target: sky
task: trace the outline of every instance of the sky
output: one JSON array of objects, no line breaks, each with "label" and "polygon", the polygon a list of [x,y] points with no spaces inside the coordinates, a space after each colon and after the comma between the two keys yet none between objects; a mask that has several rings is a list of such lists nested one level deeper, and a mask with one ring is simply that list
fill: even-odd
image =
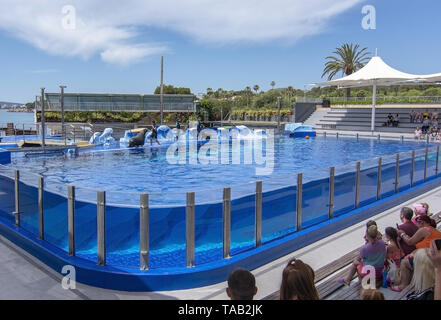
[{"label": "sky", "polygon": [[[43,87],[49,92],[59,92],[59,85],[67,85],[66,92],[124,93],[151,94],[160,82],[160,57],[164,56],[164,83],[181,87],[188,87],[197,95],[209,89],[240,90],[248,86],[258,85],[265,91],[271,88],[271,80],[280,88],[291,86],[300,89],[308,88],[308,84],[320,81],[327,56],[344,43],[353,43],[367,48],[374,56],[376,49],[386,63],[404,72],[422,74],[441,72],[441,43],[439,39],[441,2],[437,0],[271,0],[124,0],[0,0],[0,100],[23,103],[33,101]],[[371,18],[375,13],[375,30]],[[369,6],[370,11],[363,11],[364,6]]]}]

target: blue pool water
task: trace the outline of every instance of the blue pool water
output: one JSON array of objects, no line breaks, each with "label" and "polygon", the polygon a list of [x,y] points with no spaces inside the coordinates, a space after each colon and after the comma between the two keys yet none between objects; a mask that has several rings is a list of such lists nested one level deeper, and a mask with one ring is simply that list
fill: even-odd
[{"label": "blue pool water", "polygon": [[[45,240],[67,251],[67,215],[66,182],[76,186],[75,218],[76,230],[75,242],[78,256],[96,263],[96,229],[96,190],[107,190],[106,221],[106,237],[107,261],[108,265],[139,267],[139,192],[150,193],[150,269],[185,267],[185,192],[195,191],[196,199],[195,235],[196,246],[195,265],[222,260],[222,187],[231,187],[232,193],[231,214],[231,253],[234,255],[254,247],[255,180],[263,180],[262,223],[262,243],[279,238],[296,231],[296,218],[297,172],[303,172],[302,229],[327,220],[329,211],[329,166],[335,166],[335,183],[334,216],[338,216],[355,209],[355,161],[361,160],[360,189],[360,207],[376,201],[378,173],[376,157],[383,156],[381,175],[381,197],[387,197],[395,193],[396,153],[400,153],[399,166],[399,191],[410,188],[411,151],[416,149],[414,184],[422,183],[424,179],[425,158],[424,153],[425,143],[415,142],[380,141],[367,139],[329,138],[297,139],[278,137],[274,145],[274,169],[272,175],[256,175],[257,164],[211,164],[207,165],[189,164],[169,164],[166,159],[166,148],[135,150],[118,149],[83,153],[78,158],[60,157],[34,158],[14,155],[10,168],[20,168],[22,181],[20,185],[22,226],[33,233],[38,235],[38,222],[36,178],[25,171],[43,175],[46,179],[44,198],[45,208]],[[0,195],[0,217],[10,219],[14,207],[13,190],[13,180],[2,176],[0,183],[3,191]],[[426,176],[429,180],[435,176],[436,154],[432,147],[429,153]],[[229,148],[229,154],[234,153],[235,149]]]}]

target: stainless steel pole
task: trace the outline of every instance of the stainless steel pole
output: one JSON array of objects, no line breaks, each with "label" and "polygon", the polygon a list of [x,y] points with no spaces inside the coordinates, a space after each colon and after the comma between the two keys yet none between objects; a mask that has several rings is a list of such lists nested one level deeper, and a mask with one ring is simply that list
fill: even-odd
[{"label": "stainless steel pole", "polygon": [[428,158],[428,149],[426,146],[425,153],[425,158],[424,173],[424,182],[428,181],[427,180],[427,174]]},{"label": "stainless steel pole", "polygon": [[14,172],[15,180],[14,188],[15,198],[15,213],[14,211],[15,219],[15,224],[16,226],[20,226],[20,203],[19,186],[20,174],[19,170],[15,170]]},{"label": "stainless steel pole", "polygon": [[398,193],[399,189],[399,168],[400,160],[400,156],[397,152],[396,157],[396,161],[395,178],[395,193]]},{"label": "stainless steel pole", "polygon": [[187,192],[186,211],[186,266],[189,268],[194,267],[195,243],[195,192]]},{"label": "stainless steel pole", "polygon": [[97,247],[98,265],[102,266],[106,265],[106,247],[105,220],[105,216],[106,196],[105,191],[98,191],[97,194]]},{"label": "stainless steel pole", "polygon": [[435,176],[438,177],[439,169],[439,160],[440,150],[440,146],[437,146],[436,159],[436,169]]},{"label": "stainless steel pole", "polygon": [[164,60],[162,55],[161,58],[161,75],[160,92],[160,124],[163,125],[163,60]]},{"label": "stainless steel pole", "polygon": [[257,247],[261,246],[262,228],[262,181],[258,181],[256,182],[255,203],[255,239],[256,247]]},{"label": "stainless steel pole", "polygon": [[43,200],[44,190],[44,179],[43,177],[39,177],[38,190],[38,199],[39,225],[39,238],[40,240],[44,240],[44,204]]},{"label": "stainless steel pole", "polygon": [[67,143],[66,139],[65,124],[64,104],[64,89],[67,87],[62,85],[60,86],[61,92],[60,97],[61,115],[62,134],[64,141],[65,146]]},{"label": "stainless steel pole", "polygon": [[382,176],[381,178],[382,166],[382,158],[380,157],[378,161],[378,166],[377,183],[377,200],[380,200],[381,198],[381,184]]},{"label": "stainless steel pole", "polygon": [[297,204],[296,209],[297,217],[296,221],[297,225],[297,231],[300,231],[302,227],[302,194],[303,190],[302,189],[303,185],[302,180],[303,175],[302,173],[298,173],[297,178]]},{"label": "stainless steel pole", "polygon": [[45,135],[46,131],[45,124],[45,96],[44,92],[45,88],[41,88],[41,119],[42,131],[41,129],[42,135],[41,133],[42,139],[42,146],[44,149],[45,145]]},{"label": "stainless steel pole", "polygon": [[330,167],[329,189],[329,211],[328,218],[331,219],[334,217],[334,194],[335,174],[335,167]]},{"label": "stainless steel pole", "polygon": [[414,177],[415,161],[415,151],[412,151],[411,169],[411,174],[410,181],[411,179],[410,184],[412,188],[414,184]]},{"label": "stainless steel pole", "polygon": [[360,175],[361,167],[361,163],[359,162],[357,162],[356,167],[356,176],[355,201],[355,208],[359,208],[359,204],[360,188],[360,183],[361,179]]},{"label": "stainless steel pole", "polygon": [[69,250],[68,255],[71,256],[75,256],[75,187],[70,185],[68,187],[68,244]]},{"label": "stainless steel pole", "polygon": [[224,188],[223,191],[223,258],[226,259],[230,258],[231,238],[231,188]]},{"label": "stainless steel pole", "polygon": [[145,193],[140,195],[140,270],[148,270],[149,266],[149,195]]}]

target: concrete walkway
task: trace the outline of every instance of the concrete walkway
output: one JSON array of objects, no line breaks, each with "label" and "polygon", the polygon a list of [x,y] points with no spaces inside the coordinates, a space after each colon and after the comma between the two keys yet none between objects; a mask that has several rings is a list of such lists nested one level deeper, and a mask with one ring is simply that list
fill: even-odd
[{"label": "concrete walkway", "polygon": [[[135,293],[107,290],[83,285],[78,283],[75,290],[64,290],[61,285],[61,275],[57,273],[33,257],[4,238],[0,236],[0,299],[138,299],[155,300],[159,299],[212,300],[228,299],[225,292],[226,282],[204,287],[187,290],[182,290],[163,292],[155,292]],[[366,221],[363,221],[324,239],[303,248],[252,271],[256,277],[258,292],[255,298],[260,299],[278,290],[281,282],[281,273],[287,262],[292,256],[300,259],[317,269],[359,247],[364,243],[363,239]],[[399,211],[402,206],[410,206],[414,203],[422,201],[429,203],[431,212],[441,212],[441,186],[420,196],[388,210],[371,218],[377,221],[380,230],[383,234],[385,228],[399,223]],[[388,289],[382,289],[385,294],[386,298],[392,298],[395,294]]]}]

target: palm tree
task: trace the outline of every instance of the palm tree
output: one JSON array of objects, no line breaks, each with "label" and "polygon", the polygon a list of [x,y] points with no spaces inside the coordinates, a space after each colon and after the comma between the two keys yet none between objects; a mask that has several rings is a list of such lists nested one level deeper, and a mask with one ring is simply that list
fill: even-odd
[{"label": "palm tree", "polygon": [[271,81],[270,86],[271,84],[272,88],[273,90],[275,85],[276,85],[275,81]]},{"label": "palm tree", "polygon": [[251,90],[251,89],[248,85],[245,90],[246,90],[247,100],[247,107],[249,107],[249,97]]},{"label": "palm tree", "polygon": [[260,85],[254,85],[253,88],[254,92],[255,90],[256,92],[257,93],[260,87],[258,86]]},{"label": "palm tree", "polygon": [[[322,75],[322,79],[326,75],[328,75],[328,81],[332,79],[338,72],[342,71],[345,75],[349,75],[357,71],[363,67],[369,59],[369,52],[365,52],[366,48],[359,50],[359,46],[357,43],[355,46],[351,43],[349,43],[344,44],[333,52],[337,56],[329,56],[325,58],[329,60],[325,63],[325,67]],[[350,96],[350,88],[346,88],[346,98],[348,99]]]},{"label": "palm tree", "polygon": [[207,95],[212,95],[213,93],[213,89],[210,87],[206,89]]}]

